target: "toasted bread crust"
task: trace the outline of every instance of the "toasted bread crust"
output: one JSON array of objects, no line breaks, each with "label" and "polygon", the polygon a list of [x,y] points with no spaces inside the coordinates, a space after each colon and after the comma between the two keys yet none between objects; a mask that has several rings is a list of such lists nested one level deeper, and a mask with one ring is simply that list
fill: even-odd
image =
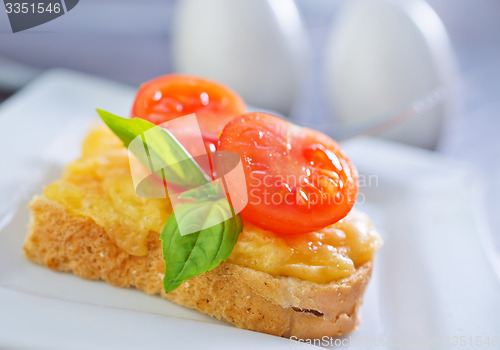
[{"label": "toasted bread crust", "polygon": [[371,261],[359,267],[350,277],[327,284],[320,284],[284,276],[276,276],[226,262],[222,263],[215,269],[186,281],[177,289],[167,294],[162,287],[164,265],[158,233],[151,232],[148,239],[148,254],[144,256],[131,255],[122,250],[109,238],[104,229],[88,218],[73,214],[61,205],[44,197],[36,196],[30,204],[33,218],[24,247],[25,255],[31,260],[55,270],[72,272],[85,279],[101,279],[119,287],[135,287],[151,294],[158,294],[181,305],[196,309],[219,319],[224,319],[237,327],[280,336],[307,339],[346,334],[356,328],[359,318],[359,308],[365,288],[370,278],[372,267]]}]

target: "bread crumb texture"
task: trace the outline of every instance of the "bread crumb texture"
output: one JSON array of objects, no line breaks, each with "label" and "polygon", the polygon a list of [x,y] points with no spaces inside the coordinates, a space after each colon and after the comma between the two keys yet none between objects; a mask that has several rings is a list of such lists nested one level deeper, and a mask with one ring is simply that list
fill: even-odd
[{"label": "bread crumb texture", "polygon": [[237,327],[279,336],[309,339],[343,335],[355,329],[359,321],[359,310],[365,288],[370,278],[372,267],[371,260],[358,267],[350,276],[331,283],[321,284],[292,277],[276,276],[225,261],[215,269],[186,281],[177,289],[167,294],[162,287],[164,265],[158,233],[150,232],[147,238],[147,253],[141,256],[129,254],[115,243],[102,227],[89,218],[68,211],[62,204],[38,195],[30,204],[33,218],[24,247],[25,255],[32,261],[58,271],[72,272],[85,279],[100,279],[118,287],[134,287],[150,294],[158,294],[169,300],[231,323]]}]

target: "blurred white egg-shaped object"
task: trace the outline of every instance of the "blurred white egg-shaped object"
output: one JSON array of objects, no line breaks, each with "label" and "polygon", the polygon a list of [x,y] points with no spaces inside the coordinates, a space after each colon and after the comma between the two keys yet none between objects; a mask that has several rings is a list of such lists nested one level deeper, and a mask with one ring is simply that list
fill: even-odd
[{"label": "blurred white egg-shaped object", "polygon": [[438,143],[444,120],[452,113],[455,107],[455,97],[457,86],[456,66],[448,36],[440,19],[431,7],[423,0],[367,0],[348,4],[342,11],[333,27],[327,44],[325,60],[325,76],[326,96],[331,113],[342,130],[360,130],[378,123],[382,125],[380,136],[420,147],[434,149]]},{"label": "blurred white egg-shaped object", "polygon": [[305,32],[297,9],[293,0],[180,0],[175,15],[173,38],[173,52],[174,64],[178,72],[198,75],[216,80],[234,89],[250,104],[288,114],[300,91],[304,77],[308,48]]}]

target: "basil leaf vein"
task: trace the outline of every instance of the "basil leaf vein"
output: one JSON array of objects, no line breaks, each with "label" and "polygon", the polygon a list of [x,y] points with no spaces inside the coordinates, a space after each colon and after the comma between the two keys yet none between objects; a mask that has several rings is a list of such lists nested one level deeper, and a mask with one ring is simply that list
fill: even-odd
[{"label": "basil leaf vein", "polygon": [[165,263],[164,290],[169,292],[175,289],[188,279],[213,269],[229,257],[242,229],[242,222],[239,215],[232,216],[228,219],[218,224],[191,234],[182,236],[177,225],[178,221],[194,221],[198,225],[209,216],[212,220],[214,216],[222,218],[226,217],[225,208],[218,201],[182,204],[168,220],[161,234],[162,250]]}]

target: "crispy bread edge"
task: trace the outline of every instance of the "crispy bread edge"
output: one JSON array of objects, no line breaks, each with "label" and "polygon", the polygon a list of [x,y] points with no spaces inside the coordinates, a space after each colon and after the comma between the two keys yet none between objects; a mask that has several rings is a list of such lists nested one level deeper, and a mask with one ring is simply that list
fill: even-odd
[{"label": "crispy bread edge", "polygon": [[54,270],[70,272],[87,279],[102,279],[115,286],[137,288],[149,294],[158,294],[167,299],[231,323],[237,327],[279,336],[309,339],[342,335],[354,330],[359,322],[359,310],[364,292],[372,271],[372,261],[359,266],[350,277],[327,284],[320,284],[291,277],[275,276],[246,267],[224,262],[215,269],[186,281],[177,289],[167,294],[162,287],[164,265],[158,233],[151,232],[148,238],[148,253],[144,256],[131,255],[121,249],[110,239],[105,230],[89,218],[75,215],[58,203],[41,196],[35,196],[30,205],[32,219],[24,247],[25,256],[32,261],[46,266]]}]

